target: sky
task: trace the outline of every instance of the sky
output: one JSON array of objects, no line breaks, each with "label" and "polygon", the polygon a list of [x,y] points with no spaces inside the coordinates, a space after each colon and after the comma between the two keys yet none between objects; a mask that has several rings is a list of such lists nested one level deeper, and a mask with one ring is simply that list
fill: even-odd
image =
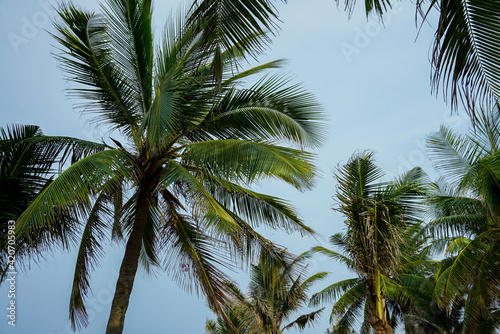
[{"label": "sky", "polygon": [[[282,232],[263,231],[267,237],[298,254],[320,244],[326,246],[328,237],[344,228],[342,217],[332,210],[336,185],[332,175],[337,165],[345,163],[354,152],[361,150],[373,150],[378,165],[391,177],[419,165],[435,179],[435,174],[425,154],[425,138],[443,124],[458,129],[466,128],[469,120],[463,111],[453,115],[441,96],[432,95],[430,87],[431,66],[429,61],[436,18],[435,12],[419,32],[415,24],[415,5],[407,1],[395,5],[384,18],[383,25],[375,18],[365,18],[361,0],[351,18],[331,0],[289,0],[287,4],[276,3],[280,16],[280,31],[273,39],[273,44],[259,62],[283,58],[288,60],[285,70],[317,96],[328,118],[326,143],[316,153],[320,175],[313,190],[302,193],[278,183],[259,185],[260,190],[285,198],[295,205],[304,222],[317,232],[316,238],[304,238],[297,234],[287,235]],[[48,32],[53,31],[51,20],[54,14],[51,0],[28,0],[16,1],[0,0],[0,127],[10,124],[37,124],[48,135],[70,136],[95,140],[103,135],[91,127],[73,107],[75,101],[66,99],[65,90],[68,86],[52,54],[57,50]],[[0,289],[0,333],[60,334],[71,333],[68,315],[69,297],[75,261],[75,251],[47,254],[45,260],[31,264],[29,269],[16,276],[16,327],[7,324],[8,288],[4,283]],[[138,273],[126,318],[124,333],[204,333],[205,319],[213,317],[202,298],[181,289],[164,272],[152,277]],[[92,275],[91,285],[93,293],[87,301],[91,325],[80,333],[102,333],[105,328],[123,249],[122,245],[106,248],[106,254]],[[326,281],[311,290],[318,291],[323,285],[353,276],[340,266],[319,256],[310,261],[310,273],[323,270],[333,272]],[[154,27],[156,32],[160,32],[170,12],[189,2],[178,0],[155,1]],[[305,334],[324,333],[328,325],[328,311],[314,329],[306,329]],[[87,9],[98,9],[98,0],[75,1]],[[245,274],[238,274],[241,288],[246,289]]]}]

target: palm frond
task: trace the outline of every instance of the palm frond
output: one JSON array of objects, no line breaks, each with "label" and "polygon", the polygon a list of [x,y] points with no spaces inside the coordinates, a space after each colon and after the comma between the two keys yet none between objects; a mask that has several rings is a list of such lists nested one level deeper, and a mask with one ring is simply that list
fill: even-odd
[{"label": "palm frond", "polygon": [[114,61],[113,65],[119,68],[119,72],[128,83],[132,91],[134,102],[133,102],[136,107],[134,111],[144,115],[151,105],[153,94],[152,87],[153,81],[152,77],[153,73],[153,38],[151,24],[152,8],[152,4],[151,0],[137,1],[115,0],[107,0],[107,7],[102,5],[102,10],[105,16],[106,27],[106,31],[111,41],[112,50],[110,55]]},{"label": "palm frond", "polygon": [[452,130],[442,126],[439,131],[430,136],[427,141],[427,146],[429,150],[429,157],[433,163],[434,168],[445,177],[451,185],[458,186],[463,177],[468,173],[471,167],[477,158],[479,152],[477,145],[466,136],[460,135],[456,135]]},{"label": "palm frond", "polygon": [[98,196],[90,212],[89,212],[85,226],[83,230],[76,262],[72,289],[70,299],[70,319],[73,330],[88,326],[88,314],[84,303],[84,299],[90,290],[90,283],[89,279],[90,273],[98,263],[99,258],[103,256],[103,246],[102,242],[106,235],[105,231],[107,226],[106,218],[112,217],[112,212],[110,212],[109,202],[110,198],[104,190]]},{"label": "palm frond", "polygon": [[289,329],[294,327],[295,326],[301,330],[303,330],[307,325],[311,325],[318,320],[317,318],[319,317],[324,309],[325,308],[320,309],[300,316],[295,320],[290,323],[283,328],[285,329]]},{"label": "palm frond", "polygon": [[327,272],[318,272],[307,278],[302,282],[300,286],[302,290],[306,291],[307,290],[311,287],[311,285],[317,282],[317,281],[325,279],[331,273]]},{"label": "palm frond", "polygon": [[275,177],[288,183],[301,190],[309,189],[312,185],[312,180],[316,172],[311,160],[311,154],[297,150],[264,143],[252,142],[233,139],[194,143],[186,145],[182,153],[182,164],[198,166],[212,173],[221,177],[246,183],[250,183],[266,177]]},{"label": "palm frond", "polygon": [[436,280],[436,293],[438,296],[442,296],[448,301],[458,293],[463,293],[474,276],[477,271],[477,266],[481,264],[481,261],[485,259],[485,255],[491,247],[491,239],[494,241],[500,230],[498,229],[492,229],[483,233],[464,245],[447,268],[440,273]]},{"label": "palm frond", "polygon": [[453,107],[457,106],[459,97],[472,117],[476,114],[476,102],[484,103],[495,102],[500,96],[500,78],[498,74],[499,63],[497,55],[500,50],[500,27],[497,23],[500,16],[500,3],[489,1],[473,1],[469,0],[461,1],[446,0],[438,2],[432,0],[431,5],[437,3],[441,14],[436,32],[432,58],[433,72],[433,88],[437,91],[442,84],[445,97],[449,97]]},{"label": "palm frond", "polygon": [[[287,232],[298,231],[302,233],[313,233],[312,229],[307,226],[299,219],[297,214],[290,204],[283,200],[275,197],[256,192],[224,179],[215,176],[208,173],[203,173],[203,183],[208,192],[220,203],[243,219],[248,221],[254,227],[265,226],[273,229],[280,228]],[[203,172],[198,166],[197,171]]]},{"label": "palm frond", "polygon": [[[351,289],[349,295],[346,295],[346,298],[341,301],[341,304],[337,305],[338,301],[333,307],[330,317],[330,322],[334,324],[334,333],[343,334],[351,334],[355,327],[362,309],[366,309],[367,302],[366,301],[366,296],[364,292],[359,293]],[[367,328],[366,327],[363,322],[362,330]],[[353,289],[361,287],[361,285],[353,287]],[[349,302],[345,299],[350,299],[352,300]],[[365,313],[365,319],[367,314]]]},{"label": "palm frond", "polygon": [[70,90],[69,96],[85,100],[79,105],[84,112],[96,113],[94,121],[98,122],[102,121],[109,122],[112,126],[132,135],[136,132],[140,115],[140,109],[137,105],[137,98],[134,94],[134,88],[118,69],[112,59],[113,46],[104,21],[103,17],[93,12],[81,10],[65,2],[58,9],[58,13],[63,22],[54,24],[58,34],[53,36],[61,46],[60,54],[56,56],[68,80],[83,86],[83,88],[74,88]]},{"label": "palm frond", "polygon": [[[387,0],[364,0],[365,14],[366,12],[367,18],[371,14],[375,14],[383,18],[383,14],[389,10],[392,6],[393,1]],[[344,0],[344,9],[350,17],[355,9],[356,0]],[[341,0],[336,0],[337,6],[339,6]]]},{"label": "palm frond", "polygon": [[353,269],[355,266],[353,260],[348,257],[344,255],[326,248],[321,246],[316,246],[311,249],[312,252],[323,254],[333,260],[338,261],[346,265],[349,269]]},{"label": "palm frond", "polygon": [[[228,303],[227,297],[229,290],[226,284],[229,279],[217,266],[226,266],[229,262],[225,257],[225,252],[217,247],[217,243],[213,239],[202,233],[193,222],[190,222],[188,218],[178,213],[174,206],[170,205],[171,216],[168,221],[163,222],[165,236],[168,243],[168,254],[165,261],[165,265],[168,272],[172,273],[179,282],[183,282],[184,288],[190,288],[195,279],[198,283],[194,287],[201,290],[206,297],[209,305],[217,314],[223,318],[229,328],[234,332],[233,326],[223,307]],[[188,272],[180,272],[179,267],[179,262],[188,266]]]},{"label": "palm frond", "polygon": [[326,303],[334,302],[334,301],[339,299],[342,295],[351,289],[355,288],[358,289],[363,285],[359,278],[353,278],[351,279],[343,280],[330,285],[319,292],[314,294],[311,298],[310,305],[315,306]]},{"label": "palm frond", "polygon": [[16,225],[19,235],[28,234],[44,226],[49,226],[56,218],[59,211],[68,211],[73,213],[77,217],[81,208],[89,205],[89,198],[94,194],[98,193],[107,182],[116,176],[121,179],[130,179],[131,177],[128,168],[129,158],[118,150],[108,150],[95,153],[79,161],[71,166],[60,175],[41,192],[19,218]]},{"label": "palm frond", "polygon": [[317,111],[321,109],[314,96],[307,92],[298,84],[289,85],[291,79],[279,74],[260,79],[254,86],[248,89],[234,89],[231,81],[229,90],[224,92],[224,96],[215,105],[212,113],[203,125],[205,126],[205,131],[221,139],[228,138],[228,136],[250,140],[261,140],[261,138],[270,138],[267,140],[281,141],[302,147],[318,147],[324,140],[324,126],[325,116]]},{"label": "palm frond", "polygon": [[182,165],[172,161],[170,163],[170,170],[167,176],[169,178],[163,182],[168,184],[172,182],[168,180],[183,180],[189,187],[194,200],[198,205],[202,205],[204,210],[203,215],[207,217],[217,217],[217,220],[213,219],[210,221],[215,222],[220,222],[219,229],[219,233],[226,233],[233,236],[240,234],[240,228],[233,218],[223,206],[211,196],[200,181],[187,169]]}]

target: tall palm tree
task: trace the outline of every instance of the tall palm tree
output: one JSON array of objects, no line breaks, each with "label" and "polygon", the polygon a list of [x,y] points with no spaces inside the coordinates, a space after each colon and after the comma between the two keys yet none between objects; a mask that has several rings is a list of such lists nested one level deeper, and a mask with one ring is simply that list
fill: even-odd
[{"label": "tall palm tree", "polygon": [[[304,277],[307,267],[303,262],[309,257],[305,255],[293,258],[283,250],[282,256],[277,257],[263,254],[258,263],[252,266],[250,281],[247,294],[243,293],[235,284],[227,283],[231,290],[233,309],[238,320],[242,334],[280,334],[294,327],[303,329],[308,325],[313,324],[323,309],[318,310],[298,316],[295,320],[291,321],[292,316],[308,303],[309,299],[306,294],[312,284],[326,277],[329,273],[319,272],[309,277]],[[215,321],[207,321],[207,332],[213,334],[229,332],[220,317]]]},{"label": "tall palm tree", "polygon": [[117,130],[123,138],[110,138],[105,149],[74,163],[41,192],[18,220],[18,234],[31,233],[52,223],[57,209],[71,212],[82,224],[82,234],[70,303],[70,318],[75,326],[87,325],[84,298],[89,289],[89,274],[102,252],[102,239],[108,236],[126,240],[126,245],[107,327],[107,333],[121,333],[137,269],[140,263],[148,267],[178,268],[180,263],[188,265],[190,275],[180,275],[177,270],[170,270],[183,285],[195,281],[208,300],[209,305],[229,323],[223,307],[226,303],[226,276],[221,269],[241,259],[252,259],[262,248],[272,252],[273,244],[252,229],[262,224],[288,231],[312,232],[297,216],[292,207],[283,200],[250,190],[248,186],[258,180],[272,178],[281,180],[301,190],[310,189],[315,173],[311,154],[289,146],[313,147],[321,141],[321,117],[314,97],[279,74],[263,77],[248,89],[238,88],[246,78],[280,66],[279,60],[243,71],[235,65],[244,56],[237,47],[223,50],[224,70],[220,84],[213,73],[213,54],[204,46],[195,25],[186,24],[181,18],[171,20],[158,47],[154,45],[151,25],[152,3],[147,0],[109,0],[99,14],[65,3],[57,10],[62,22],[55,25],[61,52],[58,58],[69,80],[77,84],[71,91],[71,95],[83,99],[81,111],[95,116],[92,120],[98,126],[108,126],[110,130]]},{"label": "tall palm tree", "polygon": [[[0,195],[0,246],[0,283],[3,279],[9,253],[15,253],[15,262],[18,266],[23,256],[29,254],[33,248],[28,246],[31,240],[17,238],[15,243],[7,243],[8,221],[16,221],[21,214],[41,190],[45,188],[52,180],[61,166],[69,159],[78,160],[82,155],[87,155],[100,149],[100,145],[95,145],[86,141],[65,137],[56,137],[44,135],[39,126],[31,125],[12,125],[0,129],[0,187],[2,191]],[[52,236],[54,241],[61,241],[59,237],[62,230],[72,231],[68,217],[61,215],[55,224],[48,226],[44,233]]]},{"label": "tall palm tree", "polygon": [[336,177],[339,185],[336,196],[339,206],[337,210],[345,216],[346,232],[333,235],[329,241],[341,249],[341,253],[329,250],[323,247],[315,247],[312,251],[323,253],[336,260],[343,262],[350,269],[357,273],[358,277],[342,281],[329,286],[313,296],[311,300],[313,305],[324,302],[336,301],[332,310],[332,316],[339,316],[335,329],[338,333],[350,333],[358,311],[364,309],[365,319],[362,331],[368,332],[371,327],[375,333],[392,333],[394,323],[390,313],[391,304],[388,296],[397,285],[391,280],[401,269],[405,255],[404,234],[406,230],[418,221],[419,201],[424,194],[423,183],[425,176],[418,167],[404,174],[393,182],[381,183],[380,178],[385,174],[373,163],[373,154],[369,152],[361,152],[352,156],[347,163],[339,168]]},{"label": "tall palm tree", "polygon": [[445,305],[462,296],[466,297],[464,312],[464,330],[475,332],[481,328],[481,333],[494,332],[500,323],[498,307],[500,282],[500,196],[500,115],[497,108],[491,113],[477,119],[475,129],[466,135],[459,135],[447,128],[443,127],[428,139],[431,160],[433,160],[436,170],[442,174],[443,179],[436,183],[434,193],[429,202],[434,210],[434,219],[428,226],[429,233],[442,239],[441,244],[447,247],[449,256],[436,273],[436,295],[442,298]]}]

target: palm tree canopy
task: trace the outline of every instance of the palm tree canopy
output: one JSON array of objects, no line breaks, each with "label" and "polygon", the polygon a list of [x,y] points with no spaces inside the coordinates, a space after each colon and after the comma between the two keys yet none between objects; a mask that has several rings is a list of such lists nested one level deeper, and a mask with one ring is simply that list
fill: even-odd
[{"label": "palm tree canopy", "polygon": [[419,216],[422,211],[419,201],[424,195],[424,189],[425,175],[420,168],[415,168],[393,181],[388,183],[380,182],[380,178],[384,175],[383,171],[373,163],[373,154],[369,152],[360,152],[352,157],[344,166],[340,167],[336,176],[339,185],[337,190],[338,210],[346,217],[347,233],[344,237],[339,235],[335,238],[345,249],[356,271],[364,274],[369,273],[375,267],[396,269],[399,264],[401,235],[406,227],[419,220]]},{"label": "palm tree canopy", "polygon": [[[309,313],[303,314],[292,320],[300,309],[307,305],[309,300],[306,293],[314,283],[327,277],[328,273],[324,272],[319,272],[309,277],[305,277],[306,269],[305,261],[308,257],[308,253],[295,258],[284,250],[279,254],[265,253],[261,255],[258,263],[252,265],[250,280],[247,294],[243,293],[237,286],[231,283],[227,283],[230,289],[232,299],[231,304],[242,333],[251,334],[256,333],[279,334],[296,326],[302,331],[307,325],[311,325],[316,321],[323,309],[316,310]],[[215,321],[207,321],[207,328],[209,333],[223,333],[227,331],[227,327],[221,321],[220,317]]]}]

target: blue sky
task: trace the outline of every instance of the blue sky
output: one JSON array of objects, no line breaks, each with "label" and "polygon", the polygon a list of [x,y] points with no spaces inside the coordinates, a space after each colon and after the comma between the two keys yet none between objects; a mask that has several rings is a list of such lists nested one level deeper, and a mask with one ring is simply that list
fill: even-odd
[{"label": "blue sky", "polygon": [[[283,58],[288,59],[286,70],[316,95],[328,117],[328,138],[323,148],[317,150],[318,165],[322,173],[314,190],[303,193],[276,183],[260,185],[263,190],[294,202],[303,220],[318,232],[318,238],[303,238],[296,234],[287,236],[280,232],[266,233],[268,237],[298,254],[320,243],[326,245],[327,237],[343,229],[342,218],[331,210],[335,188],[332,172],[339,163],[344,163],[357,150],[374,149],[378,163],[391,177],[417,165],[421,166],[434,177],[431,166],[425,156],[425,137],[443,124],[457,128],[465,128],[469,122],[464,112],[453,116],[441,97],[432,96],[430,90],[430,53],[435,21],[423,26],[418,38],[415,23],[415,5],[407,1],[399,4],[384,17],[384,27],[374,18],[366,19],[360,3],[352,18],[336,7],[334,0],[289,0],[287,4],[278,3],[282,29],[261,61]],[[45,30],[53,31],[50,19],[54,13],[48,0],[34,0],[16,1],[0,0],[0,99],[2,106],[0,113],[0,126],[11,124],[38,124],[47,135],[62,135],[97,140],[102,136],[86,123],[86,119],[71,108],[75,101],[66,99],[64,91],[68,86],[51,53],[55,52],[54,42]],[[0,317],[0,333],[23,333],[56,334],[69,333],[68,304],[75,259],[75,252],[56,252],[18,276],[16,289],[18,310],[17,327],[8,326],[5,314]],[[125,333],[203,333],[205,320],[212,317],[202,298],[183,291],[163,273],[151,278],[140,272],[135,284],[125,324]],[[102,333],[105,327],[117,273],[122,255],[121,247],[110,248],[92,276],[93,295],[88,299],[91,312],[91,325],[80,333]],[[176,0],[155,1],[155,31],[160,32],[169,13],[178,9],[183,2]],[[311,271],[324,270],[332,271],[329,283],[351,276],[344,269],[319,257],[310,264]],[[321,323],[304,333],[322,333],[326,330],[328,315],[324,314]],[[4,284],[0,289],[0,310],[8,303],[7,290]],[[75,1],[86,8],[98,9],[97,0]],[[243,289],[247,286],[244,276],[239,274]]]}]

